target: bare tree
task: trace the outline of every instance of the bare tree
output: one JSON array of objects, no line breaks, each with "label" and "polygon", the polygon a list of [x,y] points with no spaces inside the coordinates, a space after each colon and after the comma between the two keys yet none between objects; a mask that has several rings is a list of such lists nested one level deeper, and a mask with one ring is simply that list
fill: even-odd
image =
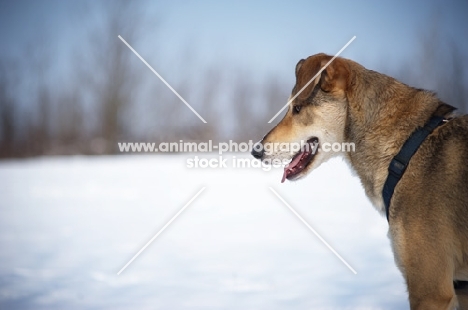
[{"label": "bare tree", "polygon": [[86,139],[86,134],[84,130],[84,110],[83,101],[79,91],[79,86],[75,85],[73,88],[67,89],[60,94],[56,94],[57,98],[53,103],[53,111],[51,111],[51,118],[53,119],[52,126],[51,146],[49,152],[53,154],[67,154],[88,153],[89,151],[84,143]]},{"label": "bare tree", "polygon": [[256,126],[255,107],[258,106],[258,102],[256,102],[254,97],[256,88],[248,73],[244,71],[239,71],[238,74],[234,78],[231,97],[230,96],[233,119],[232,121],[237,125],[233,129],[233,138],[240,141],[248,140],[248,131],[253,132],[254,127]]},{"label": "bare tree", "polygon": [[138,91],[138,84],[139,78],[136,69],[141,67],[135,65],[136,56],[116,37],[120,35],[131,44],[136,44],[138,37],[138,30],[141,29],[142,19],[141,8],[137,2],[123,1],[105,2],[105,7],[101,8],[103,14],[99,16],[101,26],[100,30],[92,29],[91,37],[88,51],[88,57],[85,62],[92,65],[86,67],[87,73],[85,79],[90,87],[98,118],[98,135],[105,141],[104,152],[111,153],[115,150],[117,141],[127,135],[129,131],[126,127],[125,113],[132,109],[132,100],[134,93]]},{"label": "bare tree", "polygon": [[3,63],[0,66],[0,157],[10,157],[14,155],[15,131],[15,120],[16,116],[15,103],[15,99],[9,91],[11,88],[10,81],[8,77],[10,73]]}]

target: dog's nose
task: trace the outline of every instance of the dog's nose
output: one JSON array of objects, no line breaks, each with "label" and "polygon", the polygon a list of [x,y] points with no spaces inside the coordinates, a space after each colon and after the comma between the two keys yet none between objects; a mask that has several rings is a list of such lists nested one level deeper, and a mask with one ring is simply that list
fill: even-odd
[{"label": "dog's nose", "polygon": [[263,145],[259,142],[257,142],[253,147],[251,153],[252,156],[258,159],[260,159],[262,158],[264,154],[264,150]]}]

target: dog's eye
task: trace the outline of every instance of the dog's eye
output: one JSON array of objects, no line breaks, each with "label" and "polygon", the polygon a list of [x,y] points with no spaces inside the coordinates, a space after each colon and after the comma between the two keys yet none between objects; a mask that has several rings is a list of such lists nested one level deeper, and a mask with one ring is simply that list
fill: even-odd
[{"label": "dog's eye", "polygon": [[301,105],[297,105],[293,107],[293,114],[298,114],[301,110],[302,106]]}]

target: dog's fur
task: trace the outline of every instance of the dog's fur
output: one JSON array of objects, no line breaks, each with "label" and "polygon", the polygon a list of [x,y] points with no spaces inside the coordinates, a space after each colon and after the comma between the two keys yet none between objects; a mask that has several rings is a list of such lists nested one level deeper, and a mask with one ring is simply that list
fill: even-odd
[{"label": "dog's fur", "polygon": [[[468,116],[452,116],[454,108],[440,101],[434,93],[410,87],[390,77],[367,69],[355,62],[342,58],[336,58],[308,87],[293,100],[285,117],[263,139],[260,143],[297,142],[315,137],[319,138],[319,144],[326,142],[351,142],[355,144],[355,152],[346,152],[345,157],[359,177],[367,195],[375,207],[384,214],[385,209],[382,197],[382,189],[388,174],[389,164],[413,131],[427,122],[433,114],[453,119],[436,129],[421,145],[396,188],[391,203],[389,218],[389,233],[396,262],[404,276],[407,284],[411,309],[453,309],[459,302],[461,309],[468,309],[468,304],[464,304],[461,290],[455,294],[453,280],[468,280]],[[318,54],[299,61],[296,67],[296,83],[292,92],[293,97],[332,57],[327,55]],[[319,150],[312,161],[295,179],[301,178],[332,156],[332,152],[326,153]],[[261,155],[261,159],[292,158],[295,154],[279,151],[274,153]]]}]

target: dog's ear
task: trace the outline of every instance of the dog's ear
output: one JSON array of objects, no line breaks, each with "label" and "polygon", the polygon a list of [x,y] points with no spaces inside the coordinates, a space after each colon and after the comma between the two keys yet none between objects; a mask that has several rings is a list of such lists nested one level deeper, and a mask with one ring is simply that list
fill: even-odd
[{"label": "dog's ear", "polygon": [[328,56],[324,54],[317,54],[309,57],[305,60],[301,59],[296,66],[296,84],[293,90],[293,94],[299,92],[305,85],[310,84],[297,96],[301,100],[305,100],[310,96],[318,81],[319,76],[315,82],[309,83],[311,78],[320,70],[321,60]]},{"label": "dog's ear", "polygon": [[[349,81],[349,72],[348,65],[345,59],[335,58],[329,65],[328,63],[333,57],[322,53],[310,57],[305,60],[300,60],[296,66],[296,85],[292,92],[299,92],[305,85],[309,84],[301,93],[298,97],[301,100],[305,100],[310,97],[313,91],[316,87],[320,87],[325,92],[340,91],[344,94],[347,90]],[[314,81],[310,83],[310,81],[327,63],[328,65]]]},{"label": "dog's ear", "polygon": [[301,59],[297,64],[295,70],[295,74],[297,78],[298,74],[298,73],[300,69],[301,68],[303,63],[304,63],[305,59]]},{"label": "dog's ear", "polygon": [[[348,87],[349,76],[349,72],[348,67],[344,59],[336,58],[329,64],[321,74],[320,85],[321,89],[325,92],[337,91],[341,91],[346,92]],[[321,62],[321,67],[325,66],[331,58],[329,59],[323,59]]]}]

